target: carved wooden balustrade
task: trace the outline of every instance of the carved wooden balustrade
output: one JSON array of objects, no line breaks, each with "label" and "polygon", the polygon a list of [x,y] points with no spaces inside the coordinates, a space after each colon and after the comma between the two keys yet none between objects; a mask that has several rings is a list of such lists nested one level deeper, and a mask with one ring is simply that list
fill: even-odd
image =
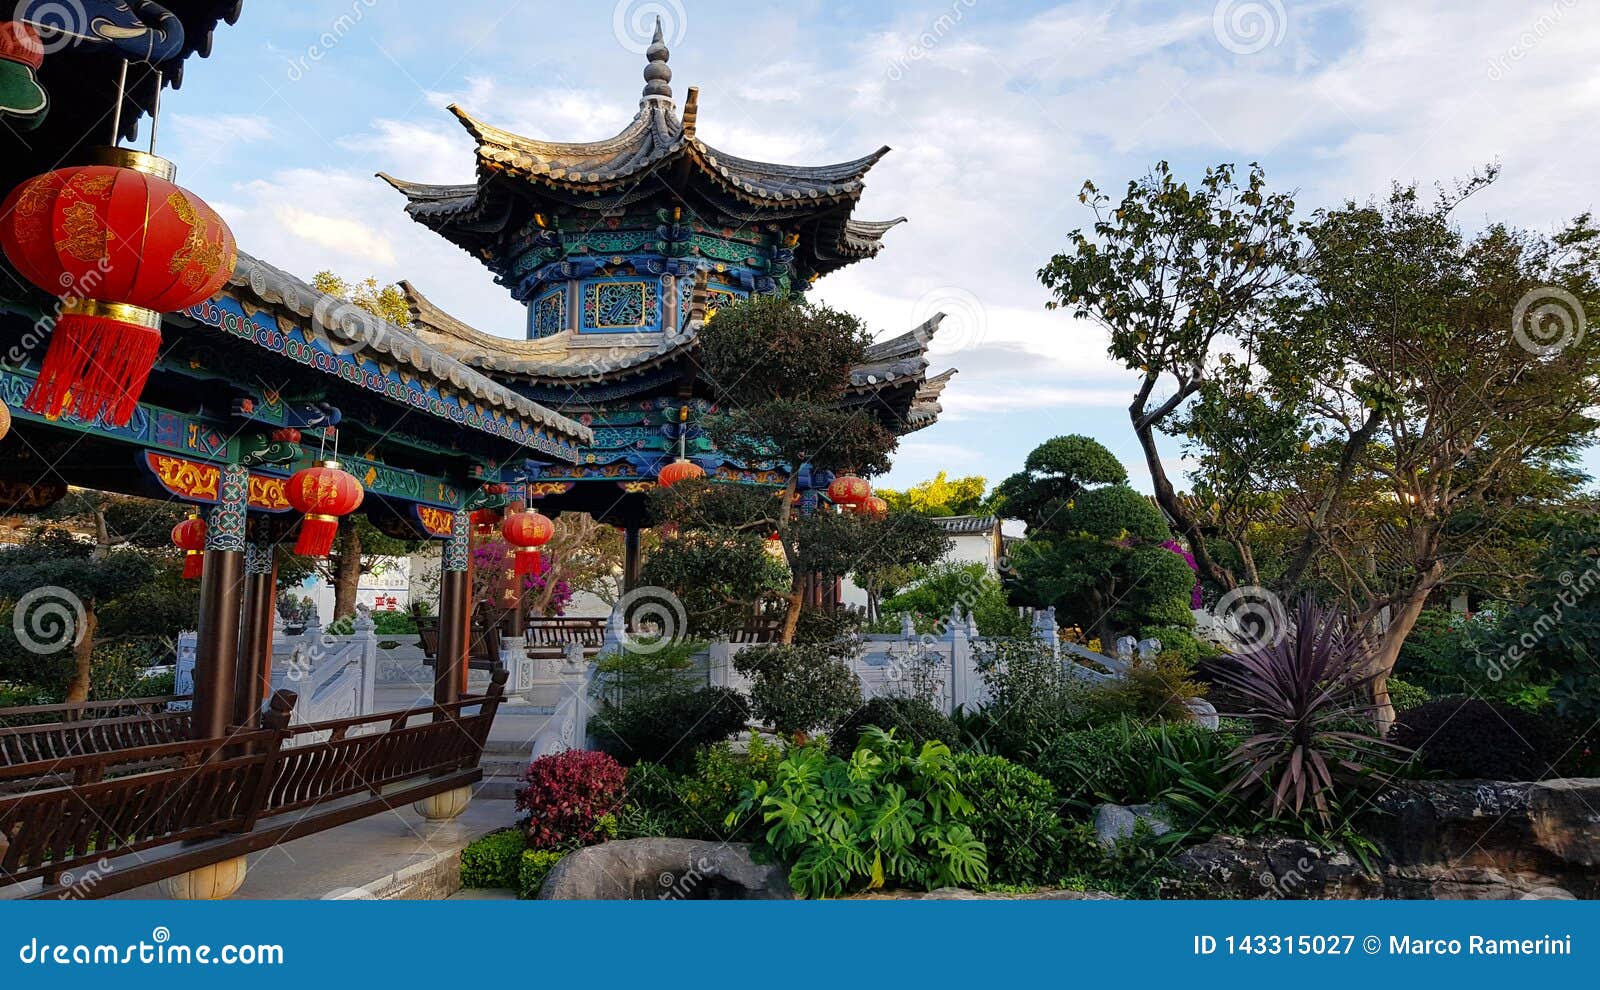
[{"label": "carved wooden balustrade", "polygon": [[188,711],[160,711],[145,714],[84,718],[0,728],[0,768],[24,763],[67,758],[181,741],[190,738],[191,715]]},{"label": "carved wooden balustrade", "polygon": [[168,695],[106,701],[92,701],[0,708],[0,728],[13,728],[52,723],[85,722],[100,719],[159,714],[166,712],[172,702],[191,700],[189,695]]},{"label": "carved wooden balustrade", "polygon": [[[495,671],[488,693],[450,704],[288,727],[295,694],[279,690],[264,712],[262,730],[236,731],[224,738],[163,743],[0,766],[0,888],[43,878],[43,889],[26,892],[30,898],[100,897],[276,845],[473,783],[482,778],[477,764],[504,690],[506,673]],[[86,890],[79,867],[95,863],[96,882]],[[67,881],[79,870],[77,887]]]},{"label": "carved wooden balustrade", "polygon": [[[229,831],[249,831],[262,807],[283,733],[268,728],[227,738],[168,743],[0,768],[0,785],[43,780],[47,785],[0,798],[0,880],[13,884],[44,876],[48,885],[60,873],[171,843],[211,837]],[[73,782],[48,787],[51,778]]]}]

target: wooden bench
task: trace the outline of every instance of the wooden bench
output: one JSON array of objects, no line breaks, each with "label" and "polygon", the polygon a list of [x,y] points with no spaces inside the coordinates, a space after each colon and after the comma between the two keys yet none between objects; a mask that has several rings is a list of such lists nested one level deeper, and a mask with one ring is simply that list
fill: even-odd
[{"label": "wooden bench", "polygon": [[[472,637],[469,649],[469,669],[491,671],[499,667],[502,632],[498,625],[486,629],[476,625],[472,628]],[[439,633],[436,618],[430,621],[418,619],[419,639],[425,666],[435,667],[438,651]]]}]

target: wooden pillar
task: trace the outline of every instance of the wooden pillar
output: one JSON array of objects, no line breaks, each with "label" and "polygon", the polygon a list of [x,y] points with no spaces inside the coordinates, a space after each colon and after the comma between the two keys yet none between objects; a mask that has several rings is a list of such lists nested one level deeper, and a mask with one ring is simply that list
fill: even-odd
[{"label": "wooden pillar", "polygon": [[640,539],[641,531],[639,525],[629,525],[624,528],[624,593],[631,591],[639,586],[642,567]]},{"label": "wooden pillar", "polygon": [[234,723],[252,728],[259,728],[260,710],[270,688],[277,572],[275,544],[265,537],[248,542],[244,566],[243,609],[237,680],[237,701],[234,711]]},{"label": "wooden pillar", "polygon": [[443,548],[440,589],[438,647],[435,662],[434,704],[446,704],[459,700],[463,691],[468,669],[471,628],[470,519],[465,510],[454,513],[452,535]]},{"label": "wooden pillar", "polygon": [[[524,638],[526,630],[525,599],[525,579],[515,573],[514,562],[515,553],[508,553],[506,560],[505,586],[502,590],[502,606],[509,610],[504,629],[504,635],[516,639]],[[506,509],[507,518],[513,513],[525,511],[526,505],[523,485],[519,484],[512,487],[511,500]]]},{"label": "wooden pillar", "polygon": [[249,471],[243,465],[229,464],[220,469],[219,499],[209,514],[197,633],[196,694],[193,705],[192,736],[200,739],[224,737],[234,714],[245,550]]}]

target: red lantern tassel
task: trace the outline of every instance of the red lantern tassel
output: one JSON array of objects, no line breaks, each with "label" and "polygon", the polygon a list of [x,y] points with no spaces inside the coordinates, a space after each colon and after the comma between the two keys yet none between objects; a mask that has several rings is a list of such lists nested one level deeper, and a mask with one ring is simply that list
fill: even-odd
[{"label": "red lantern tassel", "polygon": [[325,557],[329,555],[338,530],[338,517],[319,514],[308,514],[303,519],[295,549],[297,555],[312,557]]},{"label": "red lantern tassel", "polygon": [[204,559],[204,551],[186,551],[185,560],[182,575],[183,579],[196,579],[202,576]]},{"label": "red lantern tassel", "polygon": [[124,426],[131,417],[160,349],[159,313],[133,306],[68,300],[55,325],[39,375],[24,405],[29,412],[54,418],[69,410],[82,421],[91,422],[103,416],[107,425]]},{"label": "red lantern tassel", "polygon": [[519,577],[531,576],[537,578],[542,574],[544,569],[542,553],[535,549],[519,549],[515,555],[515,574]]}]

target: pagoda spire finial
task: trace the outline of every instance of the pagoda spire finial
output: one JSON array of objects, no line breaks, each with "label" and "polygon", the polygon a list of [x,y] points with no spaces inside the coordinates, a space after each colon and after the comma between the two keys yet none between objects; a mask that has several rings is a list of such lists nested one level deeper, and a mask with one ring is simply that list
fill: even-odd
[{"label": "pagoda spire finial", "polygon": [[646,83],[643,92],[643,98],[648,99],[658,97],[671,100],[672,94],[670,83],[672,74],[668,62],[670,52],[665,43],[661,18],[657,15],[652,40],[645,53],[648,60],[643,74]]}]

